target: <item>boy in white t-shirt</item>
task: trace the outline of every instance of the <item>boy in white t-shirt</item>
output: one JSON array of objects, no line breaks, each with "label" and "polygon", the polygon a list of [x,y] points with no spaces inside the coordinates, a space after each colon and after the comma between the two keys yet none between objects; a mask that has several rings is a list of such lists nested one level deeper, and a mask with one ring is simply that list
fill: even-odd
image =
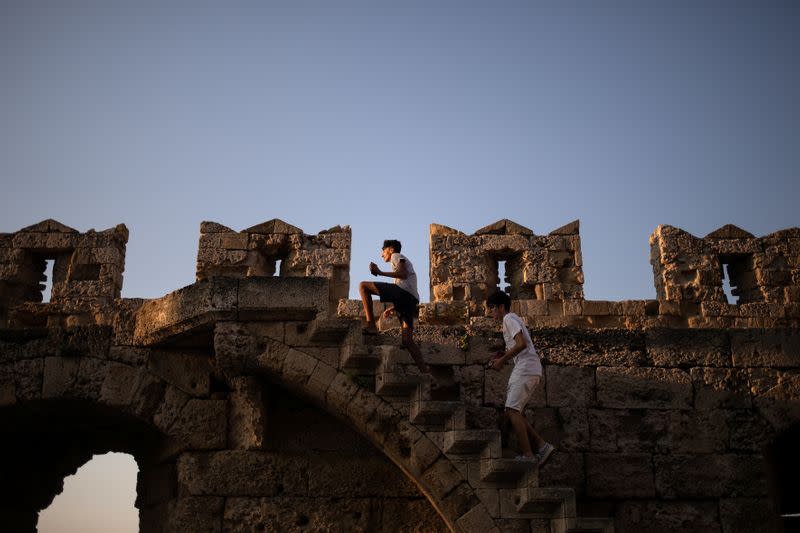
[{"label": "boy in white t-shirt", "polygon": [[[514,368],[509,379],[505,407],[505,413],[515,432],[522,454],[515,458],[520,461],[536,461],[541,465],[547,460],[554,449],[553,445],[546,442],[540,437],[524,415],[524,409],[533,392],[542,379],[542,365],[526,327],[519,316],[510,311],[511,297],[503,291],[496,291],[487,298],[487,307],[492,318],[501,323],[505,345],[505,350],[497,355],[487,363],[487,367],[499,371],[508,359],[514,358]],[[533,453],[531,444],[536,445],[537,453]]]},{"label": "boy in white t-shirt", "polygon": [[396,240],[385,240],[383,244],[381,254],[384,261],[392,264],[392,271],[381,271],[373,261],[369,265],[370,272],[375,276],[384,276],[394,278],[394,283],[363,281],[359,284],[359,291],[362,301],[366,317],[366,325],[362,332],[367,335],[376,335],[378,331],[375,321],[372,303],[372,295],[378,295],[381,302],[391,302],[394,307],[386,312],[387,317],[390,311],[397,315],[401,323],[402,339],[402,345],[408,350],[421,372],[431,374],[431,369],[423,359],[420,349],[413,339],[413,325],[418,313],[419,296],[417,289],[417,277],[413,266],[410,260],[400,253],[402,244]]}]

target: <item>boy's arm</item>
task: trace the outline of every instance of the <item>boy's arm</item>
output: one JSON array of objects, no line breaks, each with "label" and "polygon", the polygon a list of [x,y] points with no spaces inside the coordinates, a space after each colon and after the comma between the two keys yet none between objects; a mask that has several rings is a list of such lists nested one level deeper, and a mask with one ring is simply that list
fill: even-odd
[{"label": "boy's arm", "polygon": [[514,346],[504,352],[502,356],[494,360],[492,366],[498,370],[510,359],[514,357],[526,348],[526,343],[522,332],[519,332],[514,338],[515,342]]},{"label": "boy's arm", "polygon": [[382,275],[388,277],[394,278],[405,279],[408,277],[408,272],[405,260],[401,259],[398,265],[396,270],[390,271],[384,271],[378,270],[376,275]]}]

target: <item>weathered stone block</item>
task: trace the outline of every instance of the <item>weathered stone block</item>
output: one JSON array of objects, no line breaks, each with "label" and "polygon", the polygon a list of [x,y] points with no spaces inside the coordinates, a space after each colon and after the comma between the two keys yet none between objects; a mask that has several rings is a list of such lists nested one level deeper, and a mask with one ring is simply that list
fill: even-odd
[{"label": "weathered stone block", "polygon": [[170,531],[202,531],[212,533],[221,532],[220,516],[223,510],[223,497],[182,497],[168,504],[169,511],[166,526]]},{"label": "weathered stone block", "polygon": [[756,330],[752,331],[731,331],[731,350],[734,367],[762,367],[795,368],[800,367],[800,331],[765,331]]},{"label": "weathered stone block", "polygon": [[367,426],[368,421],[372,418],[384,402],[381,398],[372,392],[366,389],[359,388],[348,404],[346,410],[348,416],[359,429],[364,430]]},{"label": "weathered stone block", "polygon": [[284,379],[287,384],[302,387],[309,379],[318,363],[318,360],[307,354],[295,349],[290,349],[286,356],[283,368],[283,375]]},{"label": "weathered stone block", "polygon": [[320,278],[263,277],[251,277],[239,280],[238,305],[240,316],[243,311],[264,314],[270,311],[282,320],[304,320],[312,318],[319,313],[326,314],[328,309],[328,280]]},{"label": "weathered stone block", "polygon": [[309,470],[314,473],[308,477],[308,490],[310,495],[321,495],[344,498],[365,497],[414,497],[420,493],[398,468],[382,455],[358,456],[326,452],[328,453],[316,453],[309,458]]},{"label": "weathered stone block", "polygon": [[336,376],[338,372],[336,368],[320,361],[316,366],[308,380],[307,389],[312,396],[320,402],[324,404],[328,388]]},{"label": "weathered stone block", "polygon": [[775,430],[769,422],[759,411],[737,409],[725,411],[729,437],[728,447],[731,452],[760,452],[775,438]]},{"label": "weathered stone block", "polygon": [[512,365],[506,365],[499,371],[489,370],[485,372],[484,389],[483,396],[485,405],[492,406],[505,406],[506,391],[509,377],[513,369]]},{"label": "weathered stone block", "polygon": [[175,421],[170,428],[170,435],[174,436],[176,440],[188,449],[202,450],[221,449],[226,446],[227,432],[227,401],[221,400],[212,400],[190,399],[183,408]]},{"label": "weathered stone block", "polygon": [[655,489],[653,471],[653,460],[651,454],[603,454],[587,453],[586,458],[587,494],[590,498],[651,498],[655,496]]},{"label": "weathered stone block", "polygon": [[769,498],[725,498],[720,500],[719,505],[720,522],[724,533],[750,533],[760,531],[780,531],[777,515]]},{"label": "weathered stone block", "polygon": [[308,479],[308,459],[304,456],[251,451],[222,451],[207,453],[184,453],[178,458],[177,471],[180,488],[183,493],[194,495],[254,496],[303,496],[307,495]]},{"label": "weathered stone block", "polygon": [[416,472],[420,474],[425,471],[439,459],[442,455],[441,449],[429,437],[421,437],[412,445],[411,456],[411,463],[416,470]]},{"label": "weathered stone block", "polygon": [[[468,483],[462,482],[446,496],[441,499],[441,507],[445,515],[451,517],[458,517],[462,516],[472,508],[481,503]],[[489,530],[494,533],[500,533],[493,530]]]},{"label": "weathered stone block", "polygon": [[464,480],[464,476],[458,471],[446,457],[442,456],[422,474],[421,479],[430,490],[435,497],[442,498],[449,493]]},{"label": "weathered stone block", "polygon": [[646,309],[646,300],[627,300],[620,302],[622,306],[622,315],[639,316],[644,316]]},{"label": "weathered stone block", "polygon": [[568,452],[559,448],[551,456],[546,464],[538,470],[538,476],[539,486],[548,487],[571,487],[575,489],[577,498],[585,495],[586,479],[584,453]]},{"label": "weathered stone block", "polygon": [[664,501],[627,501],[622,503],[617,514],[618,532],[623,533],[660,533],[669,532],[694,533],[721,533],[717,502],[701,501],[682,501],[678,502]]},{"label": "weathered stone block", "polygon": [[532,425],[546,441],[558,443],[559,450],[570,451],[585,450],[589,449],[590,435],[587,408],[569,408],[563,407],[555,409],[535,409],[525,411]]},{"label": "weathered stone block", "polygon": [[160,350],[153,352],[149,359],[148,369],[155,374],[193,396],[207,396],[210,390],[211,370],[207,355],[200,353],[178,352]]},{"label": "weathered stone block", "polygon": [[605,452],[639,452],[666,453],[669,447],[668,434],[668,420],[665,412],[661,411],[636,409],[591,409],[587,412],[591,438],[590,445],[592,451]]},{"label": "weathered stone block", "polygon": [[182,410],[190,398],[188,394],[173,386],[168,386],[164,392],[163,396],[153,416],[153,421],[156,427],[164,433],[168,434],[171,427],[179,417]]},{"label": "weathered stone block", "polygon": [[583,303],[583,308],[582,310],[584,315],[604,316],[609,314],[610,306],[608,301],[600,301],[584,300]]},{"label": "weathered stone block", "polygon": [[574,300],[570,299],[568,300],[564,300],[563,305],[563,316],[578,316],[584,314],[583,305],[583,300]]},{"label": "weathered stone block", "polygon": [[108,362],[93,358],[87,358],[85,357],[80,359],[80,365],[77,378],[74,385],[74,396],[80,398],[94,400],[99,399],[101,388],[106,377]]},{"label": "weathered stone block", "polygon": [[643,364],[646,360],[644,351],[645,345],[642,333],[615,330],[598,332],[589,330],[561,329],[537,329],[532,332],[532,339],[537,350],[544,363],[571,366],[635,366]]},{"label": "weathered stone block", "polygon": [[645,368],[629,368],[599,367],[596,374],[598,403],[605,407],[628,408],[656,408],[690,409],[692,405],[692,384],[688,373],[677,369]]},{"label": "weathered stone block", "polygon": [[449,529],[427,500],[420,498],[415,499],[385,499],[382,503],[381,523],[379,529],[369,531],[369,533],[395,533],[399,531],[411,533],[450,533]]},{"label": "weathered stone block", "polygon": [[456,521],[456,525],[463,531],[466,532],[477,531],[486,532],[495,527],[494,522],[487,509],[483,504],[478,504],[468,511]]},{"label": "weathered stone block", "polygon": [[357,533],[371,533],[378,530],[378,525],[369,499],[351,499],[316,497],[237,498],[227,498],[224,513],[223,528],[226,533],[249,533],[256,531],[299,533],[310,531],[332,533],[337,531]]},{"label": "weathered stone block", "polygon": [[202,221],[200,225],[201,238],[203,234],[222,233],[233,233],[233,230],[223,225],[216,222],[210,221]]},{"label": "weathered stone block", "polygon": [[655,485],[659,496],[666,498],[711,498],[753,496],[762,497],[766,495],[765,466],[763,458],[759,455],[741,455],[727,454],[723,455],[657,455],[653,457],[655,472]]},{"label": "weathered stone block", "polygon": [[56,398],[64,396],[73,386],[77,378],[80,364],[80,360],[76,358],[54,357],[47,357],[44,361],[43,388],[42,393],[42,398]]},{"label": "weathered stone block", "polygon": [[746,370],[750,386],[750,392],[754,398],[767,398],[783,402],[799,403],[800,399],[800,371],[796,370],[792,370],[784,372],[765,368],[753,368]]},{"label": "weathered stone block", "polygon": [[716,453],[722,453],[726,451],[728,442],[728,429],[724,412],[717,410],[712,411],[670,411],[668,419],[669,445],[669,453],[688,453],[693,454]]},{"label": "weathered stone block", "polygon": [[355,395],[359,388],[357,384],[353,382],[351,378],[345,374],[339,373],[332,381],[326,393],[326,400],[328,405],[333,411],[342,413],[346,412],[347,405]]},{"label": "weathered stone block", "polygon": [[107,405],[114,406],[126,406],[130,405],[137,381],[142,370],[126,365],[119,363],[108,363],[100,394],[99,401]]},{"label": "weathered stone block", "polygon": [[716,331],[666,330],[653,330],[645,332],[647,355],[654,366],[665,367],[700,366],[721,367],[730,366],[730,354],[727,333]]},{"label": "weathered stone block", "polygon": [[749,391],[748,375],[742,370],[725,368],[691,368],[690,373],[695,393],[695,408],[700,409],[745,409],[751,406]]},{"label": "weathered stone block", "polygon": [[548,406],[565,406],[574,407],[595,405],[595,369],[591,367],[569,367],[553,365],[548,365],[545,369]]},{"label": "weathered stone block", "polygon": [[265,442],[266,409],[261,386],[258,380],[252,377],[237,377],[232,380],[234,391],[230,394],[228,432],[228,444],[230,448],[250,450],[263,448]]}]

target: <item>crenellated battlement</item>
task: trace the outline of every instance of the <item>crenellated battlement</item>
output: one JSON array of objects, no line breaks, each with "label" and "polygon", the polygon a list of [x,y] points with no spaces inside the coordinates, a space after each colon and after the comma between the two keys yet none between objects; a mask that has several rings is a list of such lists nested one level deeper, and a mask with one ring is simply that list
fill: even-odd
[{"label": "crenellated battlement", "polygon": [[[14,326],[32,327],[110,323],[109,306],[120,297],[122,285],[128,231],[124,224],[99,232],[92,230],[82,233],[51,219],[49,219],[10,234],[0,234],[0,326],[7,322]],[[51,298],[48,304],[42,303],[47,260],[53,261]]]},{"label": "crenellated battlement", "polygon": [[351,230],[349,226],[336,226],[313,235],[304,234],[303,230],[278,219],[273,219],[238,232],[215,222],[201,222],[197,261],[197,281],[204,281],[219,276],[236,278],[277,276],[282,277],[321,277],[329,280],[329,299],[333,310],[340,298],[347,298],[349,289],[349,275],[351,244]]},{"label": "crenellated battlement", "polygon": [[[82,233],[51,220],[0,237],[0,424],[3,480],[36,479],[36,483],[10,483],[0,507],[0,522],[14,531],[35,532],[37,517],[63,487],[63,479],[95,453],[121,451],[135,455],[140,471],[137,493],[141,532],[290,530],[373,531],[605,533],[653,530],[751,532],[789,512],[798,468],[794,457],[800,438],[800,334],[797,297],[800,230],[789,229],[758,238],[730,225],[701,238],[661,225],[650,238],[657,299],[614,302],[585,300],[578,221],[543,235],[504,219],[470,234],[431,224],[431,302],[422,304],[415,338],[434,376],[422,375],[401,345],[396,320],[390,318],[379,336],[362,334],[360,301],[348,300],[351,232],[338,226],[311,236],[277,218],[238,232],[214,222],[201,223],[196,282],[155,299],[120,298],[127,232],[125,227]],[[497,372],[486,368],[487,359],[499,340],[497,326],[483,314],[488,293],[506,283],[516,311],[526,319],[545,373],[524,413],[544,438],[558,447],[547,465],[514,460],[519,445],[500,429],[511,364]],[[41,302],[47,260],[53,261],[51,301]],[[722,283],[726,273],[739,301],[727,303]]]},{"label": "crenellated battlement", "polygon": [[[584,279],[579,220],[542,235],[505,218],[469,234],[438,224],[430,225],[430,302],[420,305],[420,323],[435,325],[480,325],[486,321],[484,303],[489,293],[503,284],[513,299],[514,310],[528,321],[530,327],[639,328],[702,328],[797,327],[800,323],[800,228],[789,228],[759,238],[733,225],[726,225],[700,239],[679,228],[661,224],[650,237],[656,299],[617,301],[585,300],[583,290]],[[112,319],[111,304],[120,297],[128,232],[124,224],[101,232],[81,233],[52,219],[0,236],[0,324],[27,327],[51,325],[109,324]],[[336,226],[312,236],[277,218],[237,232],[216,222],[201,222],[196,271],[198,283],[218,277],[319,277],[329,280],[329,308],[343,317],[356,318],[362,314],[360,302],[348,299],[351,246],[350,226]],[[41,304],[46,260],[53,260],[52,298],[48,304]],[[727,276],[736,302],[729,302],[722,286]]]}]

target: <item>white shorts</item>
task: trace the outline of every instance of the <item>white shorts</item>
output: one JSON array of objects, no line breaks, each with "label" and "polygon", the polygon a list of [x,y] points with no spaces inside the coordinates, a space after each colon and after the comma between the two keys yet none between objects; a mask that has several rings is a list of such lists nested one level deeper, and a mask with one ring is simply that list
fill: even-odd
[{"label": "white shorts", "polygon": [[515,375],[513,372],[509,379],[505,407],[515,410],[522,413],[525,407],[539,383],[541,379],[541,375]]}]

